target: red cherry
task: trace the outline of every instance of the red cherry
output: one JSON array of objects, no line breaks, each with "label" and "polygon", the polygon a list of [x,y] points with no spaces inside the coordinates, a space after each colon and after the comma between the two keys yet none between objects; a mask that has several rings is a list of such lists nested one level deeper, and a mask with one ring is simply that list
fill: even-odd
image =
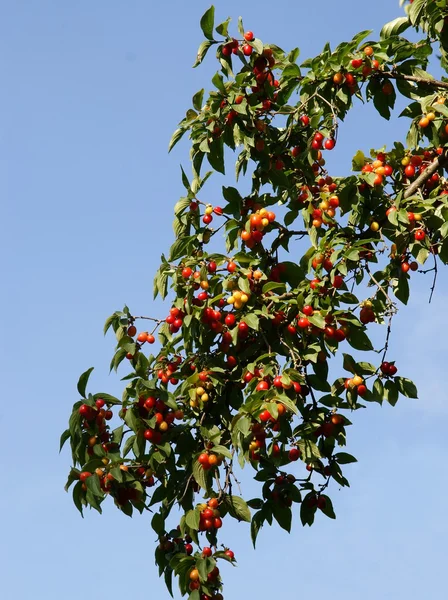
[{"label": "red cherry", "polygon": [[244,33],[244,39],[249,42],[253,41],[254,39],[254,35],[252,31],[248,31]]},{"label": "red cherry", "polygon": [[253,50],[252,46],[248,45],[250,44],[245,44],[242,49],[242,51],[245,56],[249,56],[252,54]]},{"label": "red cherry", "polygon": [[229,261],[227,265],[227,269],[230,273],[234,273],[236,271],[237,267],[236,263],[232,262],[234,261]]},{"label": "red cherry", "polygon": [[259,416],[261,421],[265,423],[271,420],[271,415],[267,409],[265,409],[265,410],[261,412],[260,416]]},{"label": "red cherry", "polygon": [[344,280],[343,282],[343,277],[339,275],[336,275],[334,278],[333,285],[336,289],[340,289],[338,288],[342,287]]},{"label": "red cherry", "polygon": [[394,365],[390,365],[389,368],[389,375],[394,376],[397,372],[398,370],[396,366]]},{"label": "red cherry", "polygon": [[341,342],[345,340],[346,339],[346,335],[344,331],[342,329],[338,329],[335,331],[334,338],[335,338],[337,342]]},{"label": "red cherry", "polygon": [[324,144],[325,149],[330,150],[334,149],[334,148],[336,144],[335,140],[330,138],[331,139],[327,139]]},{"label": "red cherry", "polygon": [[201,453],[198,458],[198,462],[203,466],[205,465],[209,465],[209,455],[205,453]]},{"label": "red cherry", "polygon": [[302,329],[308,328],[310,324],[309,320],[305,317],[302,317],[298,319],[298,326]]},{"label": "red cherry", "polygon": [[224,321],[227,326],[231,327],[235,324],[236,320],[235,315],[231,313],[229,313],[225,318],[225,320]]},{"label": "red cherry", "polygon": [[410,164],[405,167],[405,175],[408,177],[413,177],[415,174],[415,167],[411,164]]},{"label": "red cherry", "polygon": [[362,384],[357,386],[357,391],[358,395],[362,397],[367,393],[367,389],[365,385]]},{"label": "red cherry", "polygon": [[256,387],[256,391],[265,391],[269,389],[269,383],[266,381],[260,381]]},{"label": "red cherry", "polygon": [[187,555],[191,555],[193,551],[193,547],[190,543],[186,543],[188,544],[185,544],[185,550]]},{"label": "red cherry", "polygon": [[231,559],[232,560],[233,560],[235,556],[233,551],[229,549],[225,551],[225,555]]},{"label": "red cherry", "polygon": [[205,557],[209,557],[212,556],[212,551],[210,547],[204,547],[202,551],[202,555]]},{"label": "red cherry", "polygon": [[275,387],[279,389],[283,389],[283,385],[281,380],[281,376],[276,376],[274,379],[273,383]]},{"label": "red cherry", "polygon": [[301,451],[296,447],[289,449],[288,457],[291,462],[293,461],[297,461],[299,458],[301,454]]},{"label": "red cherry", "polygon": [[191,268],[189,267],[187,267],[182,270],[182,277],[186,279],[187,279],[191,276],[193,272]]},{"label": "red cherry", "polygon": [[416,231],[414,235],[415,239],[415,240],[420,242],[424,240],[426,235],[424,230],[422,229],[420,229]]}]

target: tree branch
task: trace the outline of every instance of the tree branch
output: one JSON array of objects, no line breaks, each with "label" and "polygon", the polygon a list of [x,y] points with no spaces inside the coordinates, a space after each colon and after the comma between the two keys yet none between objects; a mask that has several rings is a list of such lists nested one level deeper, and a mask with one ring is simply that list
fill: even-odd
[{"label": "tree branch", "polygon": [[439,80],[431,79],[427,79],[422,77],[407,75],[393,71],[388,72],[386,71],[382,71],[375,73],[375,77],[376,76],[389,79],[404,80],[412,82],[423,85],[427,85],[435,88],[448,89],[448,82],[444,82]]},{"label": "tree branch", "polygon": [[447,150],[445,149],[443,154],[439,156],[418,176],[416,180],[409,185],[404,194],[404,198],[407,199],[417,191],[440,167],[444,166],[447,162]]}]

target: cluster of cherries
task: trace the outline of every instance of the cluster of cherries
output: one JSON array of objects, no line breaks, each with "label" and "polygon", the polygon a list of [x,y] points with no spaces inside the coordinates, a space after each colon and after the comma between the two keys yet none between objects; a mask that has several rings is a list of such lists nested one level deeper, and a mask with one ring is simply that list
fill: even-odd
[{"label": "cluster of cherries", "polygon": [[101,443],[103,448],[106,452],[111,448],[109,442],[111,437],[107,423],[113,416],[112,410],[108,409],[104,400],[99,398],[95,401],[95,405],[91,406],[87,404],[82,404],[79,408],[79,413],[83,419],[81,425],[87,441],[87,452],[91,457],[94,453],[93,448],[96,444]]},{"label": "cluster of cherries", "polygon": [[162,442],[163,434],[168,431],[173,424],[175,420],[182,420],[184,416],[182,409],[178,409],[174,411],[168,408],[166,404],[160,399],[158,399],[153,396],[146,397],[140,397],[138,403],[139,415],[148,420],[155,418],[155,423],[153,427],[148,427],[144,432],[144,438],[152,443],[157,445]]},{"label": "cluster of cherries", "polygon": [[157,377],[162,383],[166,385],[170,382],[173,386],[178,384],[178,379],[175,375],[179,367],[182,362],[182,358],[180,356],[176,356],[173,360],[170,361],[163,357],[161,355],[160,360],[164,361],[164,366],[157,371]]},{"label": "cluster of cherries", "polygon": [[246,246],[251,249],[261,242],[265,234],[265,230],[270,224],[274,222],[276,217],[275,213],[268,211],[264,208],[262,208],[251,215],[249,221],[248,226],[242,231],[240,235]]}]

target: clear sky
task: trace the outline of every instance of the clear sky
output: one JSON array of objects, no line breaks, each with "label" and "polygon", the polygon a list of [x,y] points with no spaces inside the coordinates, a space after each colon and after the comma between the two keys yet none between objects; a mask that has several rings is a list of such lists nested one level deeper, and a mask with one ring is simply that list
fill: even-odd
[{"label": "clear sky", "polygon": [[[169,597],[153,566],[154,536],[148,515],[131,520],[106,501],[103,517],[92,511],[82,520],[63,488],[70,463],[68,450],[58,456],[58,440],[75,400],[78,374],[95,364],[91,391],[120,392],[119,378],[107,373],[114,342],[102,336],[104,318],[127,303],[135,313],[162,315],[166,309],[152,303],[152,277],[172,239],[172,207],[183,191],[179,176],[179,162],[188,168],[188,146],[183,142],[168,156],[167,141],[199,88],[208,87],[215,63],[211,56],[201,69],[191,69],[202,36],[198,23],[209,1],[94,0],[73,2],[57,0],[0,1],[0,134],[1,270],[5,284],[0,299],[2,313],[0,436],[0,597],[4,600],[73,600],[86,597],[143,600]],[[355,426],[349,429],[349,449],[360,462],[345,469],[353,487],[342,491],[330,488],[338,518],[333,522],[320,515],[314,527],[303,529],[297,517],[292,535],[268,527],[260,534],[257,552],[252,551],[247,526],[227,522],[222,535],[239,560],[239,568],[224,567],[226,600],[317,597],[338,600],[412,600],[441,597],[445,589],[447,520],[446,515],[448,449],[445,339],[447,275],[441,272],[435,301],[428,306],[430,276],[415,276],[413,297],[395,323],[391,354],[403,374],[417,381],[420,400],[401,400],[396,408],[373,406],[354,415]],[[397,1],[362,2],[353,0],[276,3],[259,0],[216,2],[218,18],[244,16],[244,24],[264,40],[288,49],[300,45],[303,59],[316,54],[327,40],[335,44],[364,29],[375,29],[401,13]],[[353,152],[380,146],[403,134],[406,123],[385,123],[369,109],[354,112],[342,129],[331,165],[333,174],[347,174]],[[206,201],[219,202],[220,177],[205,189]]]}]

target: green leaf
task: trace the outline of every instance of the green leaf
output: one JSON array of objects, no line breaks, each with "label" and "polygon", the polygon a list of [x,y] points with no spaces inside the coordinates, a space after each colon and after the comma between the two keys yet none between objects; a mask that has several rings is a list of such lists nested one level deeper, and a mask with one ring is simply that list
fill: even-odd
[{"label": "green leaf", "polygon": [[397,280],[395,280],[396,284],[393,288],[394,295],[404,304],[407,304],[409,297],[410,292],[408,278],[403,275]]},{"label": "green leaf", "polygon": [[311,501],[315,496],[315,492],[311,492],[306,495],[301,504],[300,516],[303,526],[307,525],[311,526],[314,521],[314,517],[317,509],[317,505],[311,506]]},{"label": "green leaf", "polygon": [[416,25],[419,21],[422,13],[427,3],[427,0],[414,0],[413,4],[410,6],[408,15],[412,25]]},{"label": "green leaf", "polygon": [[273,507],[273,515],[276,520],[282,529],[285,529],[289,534],[291,530],[292,518],[292,512],[290,508],[282,506],[277,503],[275,503]]},{"label": "green leaf", "polygon": [[202,109],[202,102],[204,94],[204,89],[201,89],[193,96],[192,101],[194,108],[199,111]]},{"label": "green leaf", "polygon": [[201,18],[200,23],[201,28],[205,36],[209,40],[213,40],[214,16],[215,9],[213,5],[203,14]]},{"label": "green leaf", "polygon": [[168,148],[169,153],[172,149],[182,137],[186,131],[186,129],[184,128],[179,128],[177,129],[176,129],[171,138]]},{"label": "green leaf", "polygon": [[77,389],[80,395],[84,398],[86,397],[86,387],[91,373],[94,369],[94,366],[83,373],[80,377],[77,385]]},{"label": "green leaf", "polygon": [[277,401],[282,404],[289,410],[294,414],[298,414],[298,410],[294,402],[285,394],[280,394],[276,397],[276,401]]},{"label": "green leaf", "polygon": [[398,390],[397,386],[393,381],[389,380],[388,380],[385,385],[384,387],[385,399],[394,407],[398,400]]},{"label": "green leaf", "polygon": [[315,375],[308,375],[307,380],[312,388],[323,392],[329,392],[331,391],[331,387],[329,383],[328,382],[321,379],[317,376]]},{"label": "green leaf", "polygon": [[208,488],[206,473],[201,465],[196,459],[193,464],[193,470],[192,468],[193,476],[198,485],[204,489],[205,490],[209,489]]},{"label": "green leaf", "polygon": [[387,39],[393,36],[398,35],[407,29],[411,24],[408,17],[399,17],[385,24],[381,30],[380,35],[381,39]]},{"label": "green leaf", "polygon": [[354,374],[356,374],[356,370],[357,364],[353,357],[349,354],[343,353],[343,368]]},{"label": "green leaf", "polygon": [[195,510],[191,510],[186,513],[186,523],[189,528],[197,531],[199,529],[200,517],[200,511],[197,509],[193,509]]},{"label": "green leaf", "polygon": [[260,330],[259,329],[259,319],[255,314],[251,313],[246,313],[242,319],[250,328],[255,330],[256,331]]},{"label": "green leaf", "polygon": [[366,163],[366,158],[364,153],[362,150],[358,150],[358,151],[352,159],[352,171],[361,171],[361,170]]},{"label": "green leaf", "polygon": [[262,289],[263,294],[267,293],[274,290],[277,290],[283,293],[287,290],[285,284],[278,282],[269,282],[265,284],[264,285]]},{"label": "green leaf", "polygon": [[212,449],[213,452],[217,454],[221,455],[227,458],[232,459],[232,454],[228,448],[224,446],[220,445],[215,445]]},{"label": "green leaf", "polygon": [[66,429],[62,434],[60,438],[60,447],[59,451],[61,451],[65,443],[71,436],[70,429]]},{"label": "green leaf", "polygon": [[332,519],[336,519],[336,515],[335,515],[331,499],[327,496],[325,495],[321,495],[320,497],[325,499],[325,506],[319,510],[323,511],[321,512],[324,514],[328,517]]},{"label": "green leaf", "polygon": [[209,49],[213,44],[214,42],[209,41],[205,40],[207,41],[202,42],[198,50],[196,60],[193,66],[193,68],[195,68],[202,63]]},{"label": "green leaf", "polygon": [[351,455],[347,453],[343,452],[339,452],[334,455],[334,459],[340,464],[348,464],[357,462],[357,459]]},{"label": "green leaf", "polygon": [[364,331],[359,328],[352,328],[350,331],[349,337],[347,338],[350,345],[354,348],[358,350],[365,351],[373,350],[373,346],[370,340]]},{"label": "green leaf", "polygon": [[160,535],[164,533],[165,529],[165,520],[160,512],[154,514],[153,519],[152,517],[151,525],[156,534]]},{"label": "green leaf", "polygon": [[401,394],[409,398],[418,399],[418,392],[416,387],[414,383],[410,380],[406,378],[397,376],[394,379],[398,389]]},{"label": "green leaf", "polygon": [[223,22],[218,25],[215,29],[215,30],[218,34],[223,36],[226,37],[228,36],[228,27],[231,20],[230,16]]},{"label": "green leaf", "polygon": [[255,513],[252,519],[251,524],[251,537],[254,548],[255,548],[256,544],[257,537],[260,530],[261,529],[265,519],[262,511],[258,511],[260,512]]},{"label": "green leaf", "polygon": [[230,515],[240,521],[251,522],[251,513],[249,508],[247,504],[244,499],[238,496],[228,495],[226,494],[224,499],[225,505],[228,510]]}]

